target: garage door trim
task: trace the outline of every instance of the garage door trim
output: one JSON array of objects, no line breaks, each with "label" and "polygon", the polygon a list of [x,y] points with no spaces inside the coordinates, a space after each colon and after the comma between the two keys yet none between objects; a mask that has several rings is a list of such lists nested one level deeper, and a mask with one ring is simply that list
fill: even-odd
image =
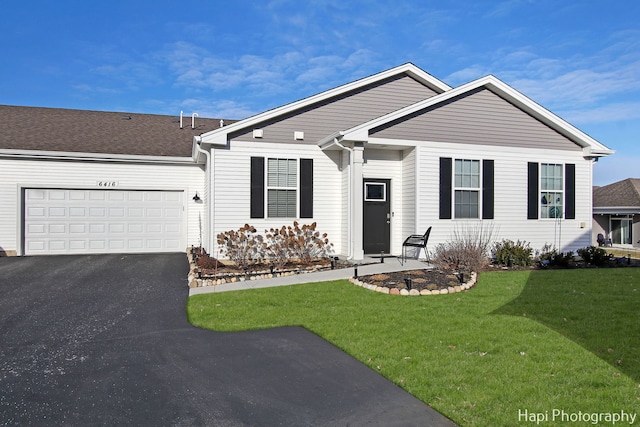
[{"label": "garage door trim", "polygon": [[[87,254],[110,253],[140,253],[163,252],[184,252],[187,240],[187,200],[188,190],[184,188],[166,187],[161,188],[153,187],[126,187],[104,188],[93,186],[18,185],[19,201],[18,207],[20,211],[17,230],[19,246],[19,254],[24,255],[55,254],[73,254],[80,253]],[[59,190],[69,195],[73,193],[98,194],[109,197],[106,193],[122,193],[126,198],[121,206],[125,208],[131,207],[129,199],[134,193],[146,194],[153,194],[152,198],[156,198],[154,193],[161,194],[161,200],[157,206],[172,207],[174,215],[179,215],[173,222],[171,218],[157,221],[166,227],[170,227],[175,234],[162,241],[158,247],[156,242],[152,242],[156,247],[150,249],[147,245],[147,241],[143,242],[144,246],[132,249],[129,245],[133,241],[128,230],[122,234],[125,246],[120,249],[112,247],[100,248],[89,248],[87,244],[82,249],[72,249],[68,247],[63,250],[52,250],[48,247],[38,251],[30,250],[27,246],[27,222],[28,216],[26,210],[28,206],[27,194],[30,190],[41,190],[45,193],[50,195],[52,191]],[[179,200],[164,202],[169,193],[179,194]],[[109,236],[104,240],[110,244],[122,245],[117,239]],[[127,215],[122,223],[128,224],[132,218]],[[116,223],[111,219],[106,219],[105,224]],[[49,223],[52,217],[46,216],[45,220]],[[167,241],[172,249],[166,249]],[[150,230],[146,230],[143,234],[149,235]],[[163,239],[168,234],[162,233]],[[147,220],[139,220],[146,224]],[[154,221],[149,221],[151,227]],[[57,227],[62,229],[62,224]],[[91,241],[90,235],[87,240]]]}]

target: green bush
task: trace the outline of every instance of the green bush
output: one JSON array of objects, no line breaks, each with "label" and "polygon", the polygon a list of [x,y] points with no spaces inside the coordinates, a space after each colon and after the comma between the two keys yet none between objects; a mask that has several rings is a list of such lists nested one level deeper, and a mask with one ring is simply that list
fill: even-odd
[{"label": "green bush", "polygon": [[511,240],[505,239],[500,242],[495,243],[493,250],[494,258],[494,262],[497,264],[504,265],[529,266],[533,264],[532,252],[532,248],[530,247],[528,242],[518,240],[516,243]]},{"label": "green bush", "polygon": [[570,263],[573,259],[573,252],[571,251],[565,253],[559,252],[549,244],[545,244],[542,249],[538,257],[539,262],[544,266],[567,268],[570,266]]},{"label": "green bush", "polygon": [[603,248],[591,246],[577,250],[578,255],[583,259],[585,263],[590,264],[596,266],[603,266],[607,264],[610,260],[610,256]]}]

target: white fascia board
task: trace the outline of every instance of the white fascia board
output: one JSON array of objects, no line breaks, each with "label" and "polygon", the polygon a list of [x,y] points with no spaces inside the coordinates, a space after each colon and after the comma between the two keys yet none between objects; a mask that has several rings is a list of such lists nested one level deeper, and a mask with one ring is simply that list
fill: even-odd
[{"label": "white fascia board", "polygon": [[563,135],[575,141],[582,147],[589,149],[591,156],[602,156],[612,154],[615,152],[596,140],[529,98],[511,87],[494,76],[490,75],[478,80],[484,85],[493,90],[499,95],[507,99],[515,105]]},{"label": "white fascia board", "polygon": [[61,160],[103,161],[118,162],[153,163],[182,164],[191,164],[195,163],[194,158],[190,157],[162,156],[130,155],[112,154],[50,151],[28,150],[0,149],[0,156],[4,157],[34,159]]},{"label": "white fascia board", "polygon": [[575,141],[583,148],[588,148],[590,157],[602,156],[615,153],[610,149],[522,94],[492,75],[488,75],[440,94],[401,109],[344,131],[344,140],[366,141],[370,130],[418,111],[484,86],[515,105],[553,129]]},{"label": "white fascia board", "polygon": [[348,92],[399,74],[405,73],[422,83],[441,93],[450,90],[450,86],[429,74],[423,70],[411,63],[407,63],[396,67],[320,93],[286,105],[267,111],[218,129],[202,134],[202,143],[206,144],[227,145],[228,133],[248,128],[256,124],[273,119],[280,116]]}]

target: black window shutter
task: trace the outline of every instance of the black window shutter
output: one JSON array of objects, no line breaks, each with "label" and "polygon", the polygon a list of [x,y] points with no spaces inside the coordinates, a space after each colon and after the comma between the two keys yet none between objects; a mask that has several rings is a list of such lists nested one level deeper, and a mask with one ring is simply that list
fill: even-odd
[{"label": "black window shutter", "polygon": [[575,164],[565,164],[565,219],[575,219]]},{"label": "black window shutter", "polygon": [[527,191],[528,193],[527,201],[527,219],[538,219],[539,206],[538,201],[539,197],[538,182],[538,173],[539,175],[538,163],[534,162],[528,162],[528,187]]},{"label": "black window shutter", "polygon": [[263,157],[251,157],[251,169],[250,173],[251,177],[250,202],[250,218],[264,218],[264,201],[265,193],[264,170],[265,161]]},{"label": "black window shutter", "polygon": [[482,196],[482,219],[494,219],[494,160],[483,160],[483,180],[482,185],[483,189]]},{"label": "black window shutter", "polygon": [[451,209],[452,195],[452,158],[440,158],[440,175],[439,179],[440,184],[439,205],[439,219],[451,219],[452,215]]},{"label": "black window shutter", "polygon": [[300,159],[300,192],[299,196],[300,206],[300,218],[313,218],[313,159]]}]

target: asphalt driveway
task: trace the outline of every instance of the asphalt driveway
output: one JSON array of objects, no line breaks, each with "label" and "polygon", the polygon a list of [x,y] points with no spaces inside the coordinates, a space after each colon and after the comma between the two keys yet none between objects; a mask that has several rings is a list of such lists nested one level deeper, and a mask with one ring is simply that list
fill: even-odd
[{"label": "asphalt driveway", "polygon": [[380,425],[389,426],[451,426],[450,421],[329,343],[300,327],[238,333],[219,333],[195,328],[187,322],[185,308],[188,291],[186,285],[187,263],[185,254],[119,255],[0,258],[0,425],[93,425],[336,426]]}]

